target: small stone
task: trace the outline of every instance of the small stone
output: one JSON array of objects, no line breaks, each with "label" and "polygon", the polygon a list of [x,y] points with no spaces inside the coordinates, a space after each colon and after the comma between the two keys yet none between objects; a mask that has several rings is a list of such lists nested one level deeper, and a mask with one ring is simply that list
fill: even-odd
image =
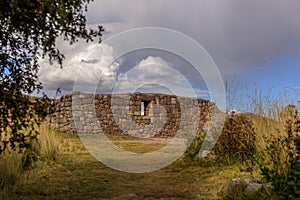
[{"label": "small stone", "polygon": [[203,150],[200,155],[201,155],[201,158],[204,158],[208,156],[210,152],[211,151]]},{"label": "small stone", "polygon": [[268,193],[269,194],[274,188],[275,187],[271,184],[273,183],[265,183],[262,185],[261,192],[264,193]]},{"label": "small stone", "polygon": [[227,192],[231,192],[236,186],[242,184],[246,184],[245,180],[241,178],[232,178],[229,182],[227,189]]},{"label": "small stone", "polygon": [[262,184],[256,183],[249,183],[245,190],[245,195],[250,195],[254,193],[258,193],[260,192],[262,188]]}]

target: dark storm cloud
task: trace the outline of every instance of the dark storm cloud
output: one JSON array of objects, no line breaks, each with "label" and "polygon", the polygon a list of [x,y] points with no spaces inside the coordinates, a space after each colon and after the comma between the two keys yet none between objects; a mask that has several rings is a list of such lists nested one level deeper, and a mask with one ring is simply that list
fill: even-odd
[{"label": "dark storm cloud", "polygon": [[88,17],[88,23],[125,23],[136,24],[137,27],[148,26],[159,26],[174,29],[182,32],[192,37],[205,47],[221,69],[227,66],[227,73],[231,73],[229,67],[255,65],[267,61],[275,56],[281,55],[294,50],[300,47],[300,0],[248,0],[244,1],[238,0],[188,0],[184,1],[180,0],[166,0],[162,1],[152,0],[103,0],[92,3],[89,8]]}]

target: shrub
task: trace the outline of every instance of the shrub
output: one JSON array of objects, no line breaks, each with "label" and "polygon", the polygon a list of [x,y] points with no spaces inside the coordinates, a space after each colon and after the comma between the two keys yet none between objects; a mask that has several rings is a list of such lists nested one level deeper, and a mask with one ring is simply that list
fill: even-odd
[{"label": "shrub", "polygon": [[279,198],[290,199],[295,199],[299,198],[300,194],[300,139],[299,135],[300,131],[300,119],[299,114],[295,113],[293,118],[288,120],[286,128],[288,136],[274,137],[271,139],[270,144],[266,147],[266,151],[270,158],[270,163],[259,163],[260,165],[262,175],[265,177],[266,181],[271,182],[274,187],[274,191],[278,194]]},{"label": "shrub", "polygon": [[195,159],[199,157],[199,155],[198,157],[201,147],[201,146],[204,140],[205,136],[205,134],[201,135],[197,135],[192,142],[188,149],[186,150],[185,155],[187,157],[191,159]]},{"label": "shrub", "polygon": [[246,114],[237,114],[227,118],[225,121],[224,127],[221,135],[213,150],[215,155],[218,160],[223,161],[227,164],[231,164],[237,161],[245,161],[252,157],[256,152],[256,144],[255,146],[256,139],[256,135],[252,123],[249,119]]}]

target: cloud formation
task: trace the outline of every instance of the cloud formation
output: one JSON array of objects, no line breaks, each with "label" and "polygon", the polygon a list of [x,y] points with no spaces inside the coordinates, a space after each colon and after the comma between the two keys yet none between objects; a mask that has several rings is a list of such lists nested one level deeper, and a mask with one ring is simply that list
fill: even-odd
[{"label": "cloud formation", "polygon": [[248,66],[267,61],[275,56],[281,55],[289,51],[293,51],[300,46],[300,1],[296,0],[288,0],[284,1],[280,0],[253,0],[249,1],[231,0],[188,0],[184,1],[180,0],[166,0],[162,1],[148,0],[103,0],[94,2],[89,6],[88,19],[89,23],[101,23],[105,22],[114,23],[133,24],[137,27],[150,26],[159,26],[174,29],[182,32],[194,38],[206,48],[221,69],[225,67],[227,72],[234,67]]},{"label": "cloud formation", "polygon": [[[106,30],[103,40],[122,31],[137,27],[154,26],[163,27],[177,30],[191,37],[201,44],[208,52],[216,63],[225,79],[243,72],[249,79],[249,73],[245,73],[250,67],[255,71],[260,72],[262,65],[277,57],[286,55],[291,52],[300,50],[300,4],[300,0],[272,0],[253,0],[249,1],[231,0],[185,0],[166,0],[162,1],[150,0],[104,0],[91,2],[88,13],[88,22],[91,28],[99,24],[104,26]],[[165,83],[175,82],[179,85],[182,78],[170,68],[176,69],[180,68],[182,73],[192,81],[194,74],[189,67],[175,63],[170,64],[170,59],[164,56],[159,55],[134,59],[128,66],[119,61],[110,66],[110,63],[115,59],[112,47],[106,46],[95,55],[90,56],[92,50],[96,44],[87,44],[82,41],[72,46],[63,42],[58,42],[58,46],[66,57],[63,70],[56,65],[50,67],[47,61],[41,61],[40,79],[44,84],[47,91],[55,91],[59,86],[66,92],[72,92],[74,81],[81,67],[82,80],[82,88],[93,88],[97,81],[101,78],[98,89],[108,92],[112,90],[116,82],[121,80],[123,89],[128,89],[150,80],[157,81],[161,80]],[[153,89],[154,85],[149,84],[143,88],[149,91]],[[188,86],[184,85],[181,90]],[[129,69],[135,66],[134,70]]]},{"label": "cloud formation", "polygon": [[207,91],[199,91],[199,89],[192,88],[189,81],[179,72],[173,68],[171,63],[166,62],[165,60],[160,57],[150,56],[140,61],[137,65],[127,72],[119,75],[117,84],[113,91],[116,93],[126,93],[140,91],[138,92],[153,93],[163,93],[174,94],[180,96],[194,96],[194,93],[200,94],[200,92],[207,95]]},{"label": "cloud formation", "polygon": [[103,43],[99,45],[94,43],[88,44],[81,41],[73,46],[69,46],[64,41],[59,41],[58,46],[66,56],[63,69],[56,63],[51,66],[46,59],[40,61],[41,68],[39,72],[39,77],[44,86],[45,91],[50,97],[54,97],[57,89],[60,88],[62,92],[59,96],[64,95],[73,91],[79,91],[91,93],[109,93],[113,92],[120,93],[125,93],[138,91],[142,92],[163,93],[175,94],[181,96],[194,96],[194,91],[198,95],[207,96],[207,91],[204,89],[191,88],[190,80],[187,80],[188,74],[178,71],[178,67],[158,56],[147,56],[143,59],[140,57],[136,59],[137,64],[135,65],[124,67],[122,60],[128,59],[126,56],[116,59],[113,47]]},{"label": "cloud formation", "polygon": [[75,80],[77,83],[77,85],[91,92],[95,90],[94,84],[95,85],[99,84],[97,83],[102,80],[101,87],[103,87],[103,90],[111,90],[112,87],[117,77],[117,72],[119,69],[119,63],[115,62],[114,52],[112,47],[106,44],[87,44],[81,41],[77,44],[73,46],[70,46],[64,42],[61,41],[58,45],[65,55],[66,59],[64,61],[64,67],[60,68],[59,64],[50,65],[47,59],[40,61],[41,68],[39,72],[39,77],[41,82],[44,83],[44,87],[47,93],[51,96],[53,96],[58,88],[61,88],[63,94],[73,91],[73,87]]}]

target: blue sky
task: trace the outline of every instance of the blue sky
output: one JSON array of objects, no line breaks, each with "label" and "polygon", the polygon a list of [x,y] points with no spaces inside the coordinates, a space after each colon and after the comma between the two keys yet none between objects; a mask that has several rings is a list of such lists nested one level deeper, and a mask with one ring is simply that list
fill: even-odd
[{"label": "blue sky", "polygon": [[284,92],[289,92],[293,98],[300,100],[300,56],[300,52],[296,51],[282,55],[279,55],[265,62],[254,67],[250,66],[241,71],[238,76],[237,76],[239,80],[253,89],[258,88],[267,92],[268,92],[271,88],[275,95]]},{"label": "blue sky", "polygon": [[265,87],[269,84],[273,84],[281,89],[294,89],[299,91],[300,87],[300,52],[292,52],[292,53],[284,55],[280,55],[274,58],[261,66],[262,68],[261,72],[257,73],[258,77],[257,78],[258,84],[259,84]]},{"label": "blue sky", "polygon": [[[103,38],[104,40],[121,32],[135,28],[150,27],[162,27],[178,31],[192,38],[204,47],[219,68],[224,81],[231,82],[238,80],[240,85],[247,85],[248,90],[257,89],[267,92],[272,87],[275,95],[285,91],[291,92],[294,99],[299,99],[300,87],[300,11],[300,0],[294,0],[248,0],[244,1],[236,0],[166,0],[162,1],[150,0],[95,0],[90,6],[87,14],[89,26],[103,25],[106,30]],[[62,89],[63,94],[71,92],[78,73],[84,67],[84,75],[81,88],[88,90],[89,86],[97,82],[102,91],[110,92],[117,81],[122,80],[124,91],[130,90],[133,85],[143,84],[150,80],[156,82],[163,81],[166,85],[174,83],[182,95],[186,94],[184,81],[179,80],[183,77],[171,71],[167,71],[168,67],[176,69],[188,80],[200,97],[207,89],[201,76],[197,75],[190,64],[182,58],[169,52],[145,49],[125,55],[120,58],[116,58],[115,51],[116,47],[105,45],[99,48],[94,44],[88,44],[81,42],[71,47],[66,43],[58,41],[58,46],[66,56],[65,65],[62,70],[57,66],[49,66],[46,61],[41,60],[42,67],[40,73],[40,79],[44,84],[46,92],[51,96],[58,86]],[[129,79],[126,73],[136,66],[138,70],[134,78]],[[88,60],[97,48],[97,59]],[[153,86],[152,91],[160,92],[161,90]],[[102,74],[100,82],[97,74]],[[151,87],[146,86],[145,91]]]}]

